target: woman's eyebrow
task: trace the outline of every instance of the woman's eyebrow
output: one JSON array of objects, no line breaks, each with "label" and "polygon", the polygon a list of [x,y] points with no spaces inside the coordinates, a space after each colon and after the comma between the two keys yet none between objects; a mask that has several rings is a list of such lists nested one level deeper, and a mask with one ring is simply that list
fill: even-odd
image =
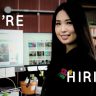
[{"label": "woman's eyebrow", "polygon": [[[70,19],[66,19],[63,21],[72,21]],[[60,22],[62,20],[57,19],[56,22]]]},{"label": "woman's eyebrow", "polygon": [[71,21],[71,19],[67,19],[64,21]]},{"label": "woman's eyebrow", "polygon": [[58,22],[62,20],[56,20]]}]

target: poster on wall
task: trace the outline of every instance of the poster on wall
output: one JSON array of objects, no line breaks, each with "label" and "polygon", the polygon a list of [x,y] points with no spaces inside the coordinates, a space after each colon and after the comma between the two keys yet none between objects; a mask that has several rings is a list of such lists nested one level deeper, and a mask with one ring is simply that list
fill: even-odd
[{"label": "poster on wall", "polygon": [[50,64],[51,56],[51,36],[52,38],[51,33],[24,33],[24,65],[37,65]]},{"label": "poster on wall", "polygon": [[21,30],[0,30],[0,67],[6,67],[15,66],[19,66],[23,65],[23,31]]}]

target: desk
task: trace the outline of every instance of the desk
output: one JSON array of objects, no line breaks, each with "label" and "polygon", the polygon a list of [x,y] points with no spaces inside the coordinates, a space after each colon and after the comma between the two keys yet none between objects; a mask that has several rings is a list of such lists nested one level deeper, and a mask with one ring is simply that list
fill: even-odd
[{"label": "desk", "polygon": [[22,94],[22,96],[40,96],[40,94],[38,94],[28,95]]}]

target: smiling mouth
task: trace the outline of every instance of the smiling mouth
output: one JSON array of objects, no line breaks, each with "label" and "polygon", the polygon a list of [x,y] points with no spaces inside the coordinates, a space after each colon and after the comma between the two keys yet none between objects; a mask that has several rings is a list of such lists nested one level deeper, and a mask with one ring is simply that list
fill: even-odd
[{"label": "smiling mouth", "polygon": [[63,40],[67,40],[69,38],[70,34],[66,35],[61,35],[61,37]]}]

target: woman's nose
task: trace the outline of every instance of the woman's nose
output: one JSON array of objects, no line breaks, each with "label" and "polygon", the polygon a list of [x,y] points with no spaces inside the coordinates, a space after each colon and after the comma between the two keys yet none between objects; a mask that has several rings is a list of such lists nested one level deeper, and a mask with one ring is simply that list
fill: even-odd
[{"label": "woman's nose", "polygon": [[66,25],[62,24],[61,26],[61,30],[62,32],[66,32],[67,30]]}]

